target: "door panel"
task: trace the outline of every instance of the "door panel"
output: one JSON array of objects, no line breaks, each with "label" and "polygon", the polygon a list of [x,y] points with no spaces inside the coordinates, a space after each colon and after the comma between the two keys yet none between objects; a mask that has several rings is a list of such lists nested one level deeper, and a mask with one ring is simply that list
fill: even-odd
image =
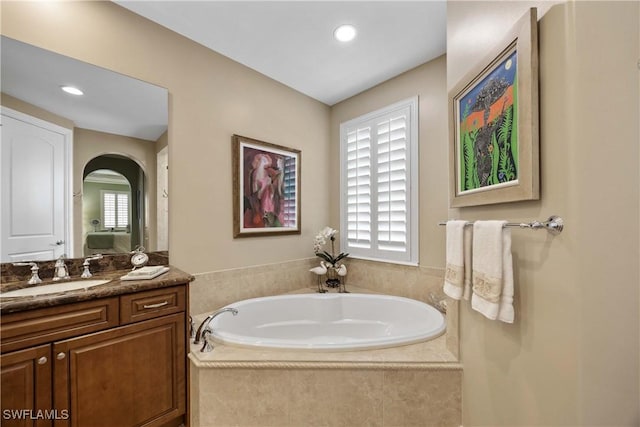
[{"label": "door panel", "polygon": [[1,193],[2,205],[2,242],[1,262],[8,262],[26,260],[39,260],[54,259],[65,253],[66,201],[67,195],[65,177],[67,168],[66,164],[67,136],[55,130],[46,128],[3,114],[2,119],[1,149],[2,175]]},{"label": "door panel", "polygon": [[51,371],[50,344],[5,354],[0,356],[1,372],[1,395],[0,399],[2,412],[2,418],[1,423],[3,427],[50,426],[52,417],[42,417],[38,420],[38,412],[51,415]]},{"label": "door panel", "polygon": [[[53,344],[54,355],[65,354],[65,357],[56,357],[54,406],[60,410],[69,408],[71,413],[70,426],[110,427],[115,426],[159,426],[185,413],[185,403],[184,314],[176,314]],[[69,425],[64,421],[56,421],[56,426]]]}]

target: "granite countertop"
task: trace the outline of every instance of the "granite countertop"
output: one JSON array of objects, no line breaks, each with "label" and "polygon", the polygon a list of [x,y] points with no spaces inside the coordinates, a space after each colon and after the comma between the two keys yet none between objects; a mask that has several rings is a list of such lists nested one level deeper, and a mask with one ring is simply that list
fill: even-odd
[{"label": "granite countertop", "polygon": [[[193,276],[174,267],[170,266],[170,270],[153,279],[143,280],[130,280],[124,281],[119,279],[132,270],[120,270],[94,273],[92,279],[103,279],[111,280],[107,283],[89,288],[42,295],[4,298],[0,299],[0,315],[40,308],[60,305],[108,297],[173,286],[190,282],[194,280]],[[29,287],[25,281],[19,282],[3,283],[0,288],[2,292]],[[44,279],[42,283],[35,286],[44,286],[55,283],[62,283]],[[71,277],[73,281],[82,279],[78,277]]]}]

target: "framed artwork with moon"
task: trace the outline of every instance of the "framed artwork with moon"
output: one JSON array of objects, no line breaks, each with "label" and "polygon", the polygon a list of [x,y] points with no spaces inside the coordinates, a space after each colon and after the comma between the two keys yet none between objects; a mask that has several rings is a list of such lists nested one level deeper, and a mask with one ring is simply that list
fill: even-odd
[{"label": "framed artwork with moon", "polygon": [[450,115],[450,207],[459,207],[539,199],[538,106],[538,66],[536,9],[530,9],[483,60],[472,69],[449,93]]}]

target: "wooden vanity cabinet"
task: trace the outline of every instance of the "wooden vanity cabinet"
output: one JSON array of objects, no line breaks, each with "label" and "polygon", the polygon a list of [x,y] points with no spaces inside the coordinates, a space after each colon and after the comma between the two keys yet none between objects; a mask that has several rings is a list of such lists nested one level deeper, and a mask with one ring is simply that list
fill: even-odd
[{"label": "wooden vanity cabinet", "polygon": [[[1,368],[0,373],[1,379],[0,400],[2,404],[1,425],[5,427],[48,426],[51,421],[41,420],[32,421],[27,415],[38,411],[51,410],[52,406],[51,367],[51,350],[50,345],[43,345],[4,354],[0,357]],[[5,410],[30,411],[18,413],[6,413]]]},{"label": "wooden vanity cabinet", "polygon": [[[89,333],[70,335],[62,330],[46,332],[46,336],[65,337],[36,346],[2,354],[2,410],[39,408],[48,410],[55,415],[54,420],[31,420],[27,423],[11,424],[4,418],[1,425],[32,426],[114,427],[141,426],[149,427],[186,425],[186,344],[186,303],[187,293],[186,284],[108,298],[117,301],[115,308],[111,301],[101,315],[86,315],[88,303],[78,303],[20,313],[16,323],[11,314],[2,317],[2,349],[15,347],[17,341],[33,343],[34,337],[9,336],[5,342],[4,329],[28,332],[27,324],[38,323],[39,315],[55,317],[56,308],[65,313],[63,317],[77,319],[82,318],[88,323],[102,322],[102,329]],[[70,315],[76,305],[86,314]],[[87,326],[75,324],[72,329],[82,330]],[[90,301],[97,307],[101,307],[100,300]]]}]

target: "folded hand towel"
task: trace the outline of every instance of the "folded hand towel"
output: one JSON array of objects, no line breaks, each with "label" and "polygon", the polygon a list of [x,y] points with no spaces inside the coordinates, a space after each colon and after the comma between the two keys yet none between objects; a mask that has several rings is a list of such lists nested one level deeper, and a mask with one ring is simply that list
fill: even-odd
[{"label": "folded hand towel", "polygon": [[513,275],[511,251],[511,239],[510,230],[504,228],[505,221],[475,221],[473,235],[473,294],[471,300],[472,308],[478,311],[491,320],[498,319],[512,324],[514,318],[512,305],[513,297]]},{"label": "folded hand towel", "polygon": [[509,229],[505,229],[503,232],[503,284],[500,304],[498,316],[498,320],[508,323],[513,323],[515,318],[513,303],[514,289],[513,266],[511,248],[511,233]]},{"label": "folded hand towel", "polygon": [[472,249],[473,231],[473,227],[467,226],[464,230],[464,264],[465,268],[464,281],[464,288],[463,297],[465,300],[469,300],[471,295],[472,275]]},{"label": "folded hand towel", "polygon": [[[454,299],[458,300],[463,296],[465,280],[465,229],[466,221],[456,220],[446,222],[446,266],[443,290],[445,294]],[[470,270],[470,265],[466,264],[467,270]]]}]

